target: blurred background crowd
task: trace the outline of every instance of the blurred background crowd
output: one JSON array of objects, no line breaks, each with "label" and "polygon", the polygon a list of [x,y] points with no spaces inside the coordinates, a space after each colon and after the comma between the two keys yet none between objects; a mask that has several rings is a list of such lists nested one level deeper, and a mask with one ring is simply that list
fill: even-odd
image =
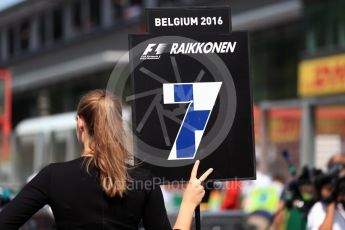
[{"label": "blurred background crowd", "polygon": [[[258,172],[256,181],[236,181],[211,183],[202,206],[204,229],[241,229],[245,229],[251,224],[263,229],[271,227],[278,229],[306,229],[308,216],[313,220],[320,199],[325,211],[335,201],[342,205],[345,187],[342,183],[345,143],[345,0],[146,0],[1,0],[0,21],[0,206],[4,206],[31,177],[44,166],[51,162],[67,161],[79,157],[81,150],[75,136],[75,108],[81,95],[91,89],[105,88],[114,65],[126,65],[127,61],[118,60],[128,49],[127,34],[146,32],[144,13],[147,7],[206,6],[226,5],[231,7],[233,30],[248,30],[250,34],[250,54],[254,110],[255,142]],[[183,191],[177,186],[164,186],[163,190],[167,209],[172,218],[176,213]],[[22,229],[49,229],[49,208]],[[130,117],[129,106],[125,106],[125,116]]]}]

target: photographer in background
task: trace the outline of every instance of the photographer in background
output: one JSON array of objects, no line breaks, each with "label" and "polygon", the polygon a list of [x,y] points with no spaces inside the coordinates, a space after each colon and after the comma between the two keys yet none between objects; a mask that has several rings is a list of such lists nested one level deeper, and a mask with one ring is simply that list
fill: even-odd
[{"label": "photographer in background", "polygon": [[320,201],[314,204],[308,215],[308,219],[307,230],[330,230],[328,229],[338,230],[345,229],[345,212],[344,208],[345,202],[345,159],[344,155],[339,154],[334,156],[329,160],[328,167],[328,172],[319,176],[320,177],[316,178],[315,185],[319,191]]},{"label": "photographer in background", "polygon": [[280,229],[289,230],[305,230],[307,225],[307,216],[309,211],[316,201],[315,190],[313,182],[313,178],[322,172],[313,168],[309,168],[305,166],[301,170],[298,176],[297,176],[291,181],[287,184],[282,194],[281,199],[278,210],[277,210],[272,221],[272,229],[276,230]]}]

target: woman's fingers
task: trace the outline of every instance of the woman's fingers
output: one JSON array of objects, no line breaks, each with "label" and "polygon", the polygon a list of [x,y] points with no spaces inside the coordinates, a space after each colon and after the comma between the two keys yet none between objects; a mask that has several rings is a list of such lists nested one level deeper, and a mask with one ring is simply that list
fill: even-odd
[{"label": "woman's fingers", "polygon": [[190,180],[192,181],[197,180],[201,182],[204,182],[207,178],[213,171],[213,168],[208,169],[198,180],[197,175],[197,173],[200,162],[198,159],[194,164],[191,174]]},{"label": "woman's fingers", "polygon": [[209,168],[199,179],[200,182],[204,182],[207,178],[213,171],[213,168]]},{"label": "woman's fingers", "polygon": [[198,169],[200,162],[201,161],[197,160],[194,165],[191,174],[190,181],[186,185],[185,191],[183,197],[183,201],[193,205],[194,206],[198,205],[201,201],[205,194],[205,189],[203,185],[203,183],[212,172],[214,170],[211,168],[207,170],[207,171],[203,173],[201,177],[198,180],[197,175]]},{"label": "woman's fingers", "polygon": [[191,174],[191,175],[190,179],[193,180],[191,179],[196,179],[197,175],[197,173],[200,162],[198,159],[194,164]]}]

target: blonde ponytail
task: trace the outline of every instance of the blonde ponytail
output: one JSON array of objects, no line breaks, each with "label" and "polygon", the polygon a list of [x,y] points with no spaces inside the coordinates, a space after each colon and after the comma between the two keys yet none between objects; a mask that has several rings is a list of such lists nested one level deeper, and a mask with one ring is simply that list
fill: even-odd
[{"label": "blonde ponytail", "polygon": [[85,120],[87,126],[87,130],[90,136],[91,140],[92,157],[90,157],[86,165],[87,171],[92,163],[94,165],[99,169],[99,178],[100,184],[104,191],[109,197],[113,197],[117,195],[121,197],[125,194],[127,182],[129,179],[127,162],[128,162],[130,156],[126,146],[126,134],[123,125],[121,105],[118,99],[112,94],[103,90],[93,90],[82,97],[79,103],[77,112],[79,116]]}]

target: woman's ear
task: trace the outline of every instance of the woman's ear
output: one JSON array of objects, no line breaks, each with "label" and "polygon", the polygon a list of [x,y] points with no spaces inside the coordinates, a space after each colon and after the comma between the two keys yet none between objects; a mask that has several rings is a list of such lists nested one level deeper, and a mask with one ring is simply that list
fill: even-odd
[{"label": "woman's ear", "polygon": [[85,123],[83,119],[78,115],[77,118],[76,133],[78,141],[81,143],[83,142],[83,139],[85,127]]},{"label": "woman's ear", "polygon": [[78,115],[77,116],[77,127],[78,131],[83,131],[84,129],[84,122],[82,118]]}]

